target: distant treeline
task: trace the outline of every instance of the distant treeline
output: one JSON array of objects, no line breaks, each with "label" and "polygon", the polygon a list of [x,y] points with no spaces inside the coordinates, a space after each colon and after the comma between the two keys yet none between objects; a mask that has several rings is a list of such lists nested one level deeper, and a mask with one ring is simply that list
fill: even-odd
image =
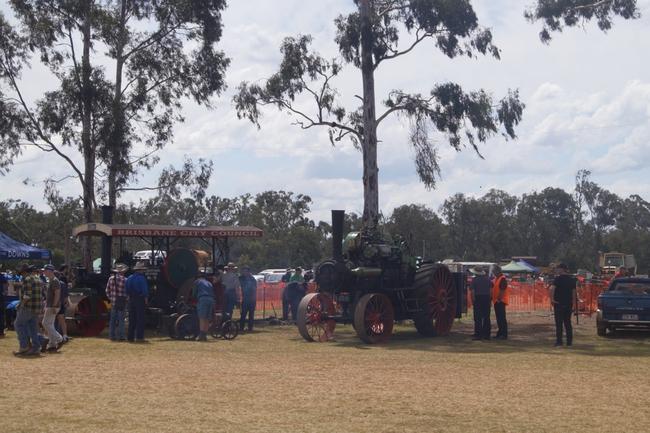
[{"label": "distant treeline", "polygon": [[[637,195],[622,198],[591,181],[587,171],[581,171],[576,178],[576,188],[570,192],[556,188],[549,188],[517,197],[500,190],[492,190],[478,198],[457,194],[447,199],[437,211],[423,204],[402,205],[382,217],[382,229],[393,238],[401,237],[406,240],[413,254],[437,260],[452,258],[467,261],[495,261],[515,256],[536,256],[542,265],[558,260],[566,261],[572,269],[583,268],[596,270],[598,251],[618,251],[635,254],[641,273],[647,273],[650,267],[650,203]],[[231,258],[242,264],[247,263],[257,270],[268,267],[279,268],[298,265],[309,266],[331,255],[330,222],[315,222],[308,217],[312,201],[309,196],[282,191],[268,191],[255,195],[246,194],[233,198],[206,196],[181,197],[162,192],[155,198],[119,206],[115,213],[115,223],[187,225],[255,225],[266,233],[262,239],[237,240],[232,243]],[[80,261],[79,243],[69,239],[71,228],[83,221],[83,209],[79,201],[71,198],[49,197],[48,202],[51,210],[47,212],[36,211],[30,204],[17,200],[0,201],[0,231],[24,242],[34,243],[53,251],[55,264],[63,263],[67,236],[72,262]],[[131,239],[121,246],[130,252],[149,248],[143,241]],[[360,216],[350,212],[346,218],[346,231],[359,229]],[[199,241],[182,240],[174,245],[205,249],[210,249]],[[99,256],[98,243],[94,250],[94,258]]]}]

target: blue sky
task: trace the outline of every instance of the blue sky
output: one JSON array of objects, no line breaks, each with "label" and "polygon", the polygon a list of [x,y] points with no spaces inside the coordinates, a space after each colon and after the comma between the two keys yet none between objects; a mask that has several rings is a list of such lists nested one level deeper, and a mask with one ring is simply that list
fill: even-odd
[{"label": "blue sky", "polygon": [[[436,137],[441,155],[442,178],[436,190],[428,191],[417,181],[408,141],[408,125],[395,116],[380,126],[379,134],[380,206],[386,214],[400,204],[422,203],[436,210],[446,197],[458,192],[477,196],[495,187],[516,195],[553,186],[571,190],[576,172],[584,167],[593,171],[592,179],[620,195],[639,194],[650,201],[650,187],[646,179],[650,157],[650,14],[650,0],[639,0],[643,18],[632,22],[616,21],[614,28],[605,35],[591,23],[556,35],[550,45],[543,45],[537,36],[541,26],[525,22],[522,11],[532,0],[483,0],[473,2],[482,25],[492,28],[497,45],[502,49],[502,61],[489,58],[448,60],[430,44],[423,44],[408,56],[382,66],[376,75],[377,101],[383,100],[390,89],[427,93],[434,83],[448,80],[460,83],[466,90],[484,88],[498,98],[510,88],[518,88],[527,107],[515,141],[494,138],[481,146],[484,161],[468,148],[459,154],[446,145],[444,137]],[[272,109],[265,112],[259,132],[252,124],[237,119],[230,98],[241,80],[255,81],[273,74],[280,60],[279,45],[284,37],[308,33],[314,36],[314,48],[327,57],[336,56],[333,19],[351,8],[352,0],[301,1],[297,0],[232,0],[224,16],[225,28],[221,46],[233,60],[227,75],[228,91],[214,101],[213,111],[186,102],[184,109],[186,122],[175,127],[175,142],[160,153],[160,165],[140,177],[139,185],[151,185],[163,167],[180,162],[184,155],[209,158],[215,162],[215,171],[208,193],[226,197],[278,188],[310,195],[313,199],[312,217],[326,220],[330,208],[362,211],[361,156],[348,142],[332,148],[325,130],[304,132],[291,124],[291,118]],[[44,209],[41,180],[48,176],[63,177],[70,171],[54,157],[27,150],[7,177],[0,178],[0,199],[21,198]],[[361,94],[360,73],[349,66],[336,82],[347,108],[355,108],[354,94]],[[47,90],[47,74],[36,67],[24,76],[32,98]],[[78,184],[70,180],[60,185],[64,194],[78,195]],[[121,199],[135,201],[147,195],[131,192]],[[34,181],[24,186],[22,180],[28,177]],[[309,110],[309,101],[298,101]]]}]

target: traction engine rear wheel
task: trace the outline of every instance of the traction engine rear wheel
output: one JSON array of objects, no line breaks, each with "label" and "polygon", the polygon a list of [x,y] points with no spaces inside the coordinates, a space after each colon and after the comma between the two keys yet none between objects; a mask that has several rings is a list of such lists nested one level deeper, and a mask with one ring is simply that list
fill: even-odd
[{"label": "traction engine rear wheel", "polygon": [[302,337],[307,341],[327,342],[332,338],[336,323],[332,318],[335,314],[335,308],[331,297],[324,293],[310,293],[303,297],[298,307],[297,316],[297,326]]},{"label": "traction engine rear wheel", "polygon": [[376,294],[367,294],[361,297],[355,308],[354,317],[354,326],[358,336],[363,341],[367,343],[372,344],[384,342],[389,339],[392,333],[394,322],[394,308],[389,298],[386,295],[374,293]]},{"label": "traction engine rear wheel", "polygon": [[446,266],[438,264],[424,266],[417,271],[415,279],[415,290],[421,309],[414,317],[414,323],[418,333],[424,336],[446,335],[450,332],[456,312],[456,296],[452,274]]}]

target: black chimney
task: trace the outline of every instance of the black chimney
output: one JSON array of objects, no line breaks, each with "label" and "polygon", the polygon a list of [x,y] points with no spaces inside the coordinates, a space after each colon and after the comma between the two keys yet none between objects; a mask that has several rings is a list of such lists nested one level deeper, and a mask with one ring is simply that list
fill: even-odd
[{"label": "black chimney", "polygon": [[333,258],[337,261],[342,261],[343,259],[342,251],[343,231],[345,211],[343,210],[332,210],[332,244]]},{"label": "black chimney", "polygon": [[[108,236],[103,236],[102,239],[101,262],[101,275],[109,275],[112,265],[112,237]],[[110,206],[102,206],[102,224],[113,224],[113,208]]]}]

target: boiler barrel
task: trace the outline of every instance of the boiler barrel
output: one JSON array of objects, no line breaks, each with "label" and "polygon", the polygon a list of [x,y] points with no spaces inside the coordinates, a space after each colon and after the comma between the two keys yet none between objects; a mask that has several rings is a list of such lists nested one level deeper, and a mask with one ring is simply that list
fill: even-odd
[{"label": "boiler barrel", "polygon": [[98,336],[105,328],[108,322],[109,312],[106,302],[101,298],[97,296],[88,296],[84,294],[70,294],[70,303],[66,309],[65,314],[68,333],[71,335],[78,335],[86,337],[91,337]]}]

